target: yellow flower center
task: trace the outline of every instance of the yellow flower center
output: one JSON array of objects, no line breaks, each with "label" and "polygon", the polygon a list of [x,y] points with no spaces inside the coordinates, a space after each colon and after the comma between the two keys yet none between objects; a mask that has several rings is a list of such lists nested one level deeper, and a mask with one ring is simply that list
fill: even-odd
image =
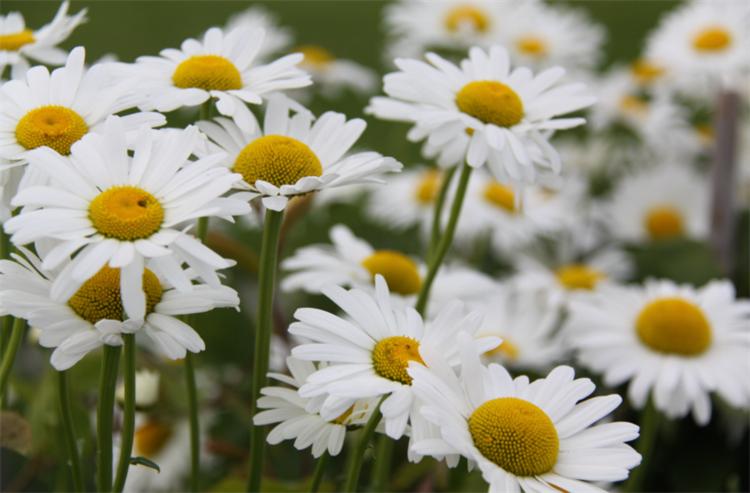
[{"label": "yellow flower center", "polygon": [[23,46],[34,42],[35,40],[32,30],[26,29],[19,32],[10,34],[0,35],[0,51],[18,51]]},{"label": "yellow flower center", "polygon": [[658,79],[665,73],[665,69],[660,66],[643,59],[638,59],[631,66],[631,72],[634,78],[641,84],[648,84]]},{"label": "yellow flower center", "polygon": [[171,426],[159,421],[150,420],[138,428],[134,434],[134,441],[135,455],[148,458],[152,458],[158,454],[163,448],[173,433]]},{"label": "yellow flower center", "polygon": [[418,203],[427,206],[433,204],[437,196],[441,182],[441,173],[435,170],[431,170],[424,173],[423,174],[419,182],[415,191],[415,197]]},{"label": "yellow flower center", "polygon": [[545,40],[536,36],[531,35],[527,36],[523,36],[516,41],[516,47],[521,53],[531,57],[540,58],[544,57],[548,52],[548,47]]},{"label": "yellow flower center", "polygon": [[705,29],[696,34],[693,38],[693,46],[697,51],[704,52],[721,52],[728,48],[732,43],[732,35],[724,28],[720,26],[714,26]]},{"label": "yellow flower center", "polygon": [[642,115],[647,112],[648,108],[648,102],[641,98],[637,96],[631,95],[624,95],[620,100],[619,108],[625,113],[632,115],[638,116]]},{"label": "yellow flower center", "polygon": [[236,158],[233,168],[235,172],[240,173],[248,184],[253,184],[258,180],[266,181],[278,187],[285,185],[292,185],[302,178],[308,176],[322,176],[322,164],[317,156],[305,143],[290,137],[278,135],[268,135],[254,140],[243,149]]},{"label": "yellow flower center", "polygon": [[[120,286],[120,269],[104,266],[100,271],[83,284],[69,300],[68,304],[79,317],[93,324],[101,320],[124,320],[124,309],[122,304]],[[153,312],[154,308],[161,300],[163,289],[156,275],[148,269],[144,269],[142,280],[144,292],[146,296],[146,314]]]},{"label": "yellow flower center", "polygon": [[559,282],[568,290],[593,290],[598,282],[606,277],[603,273],[584,264],[571,264],[560,267],[555,274]]},{"label": "yellow flower center", "polygon": [[695,130],[701,142],[704,146],[708,146],[713,144],[715,140],[715,133],[714,129],[711,124],[706,123],[702,123],[695,126]]},{"label": "yellow flower center", "polygon": [[329,423],[341,425],[346,425],[348,420],[352,414],[354,410],[354,405],[353,405],[349,407],[349,408],[336,418],[331,421]]},{"label": "yellow flower center", "polygon": [[390,291],[396,293],[403,295],[410,295],[415,294],[421,289],[421,277],[419,273],[417,264],[409,257],[399,252],[388,250],[378,250],[363,260],[362,263],[363,267],[369,271],[374,279],[377,274],[382,275],[388,285]]},{"label": "yellow flower center", "polygon": [[394,381],[400,382],[407,385],[411,385],[412,379],[407,370],[410,361],[415,361],[423,365],[425,364],[419,353],[419,342],[410,337],[404,336],[394,336],[380,340],[375,346],[372,353],[373,366],[376,373],[385,378]]},{"label": "yellow flower center", "polygon": [[15,136],[18,143],[26,149],[33,149],[39,147],[46,146],[63,155],[69,155],[71,146],[85,135],[88,131],[88,126],[82,117],[74,111],[66,107],[55,105],[50,105],[37,108],[26,113],[19,121],[15,130]]},{"label": "yellow flower center", "polygon": [[518,357],[520,353],[520,350],[518,346],[509,340],[506,336],[502,336],[502,343],[498,346],[484,353],[489,356],[498,356],[511,361],[515,361]]},{"label": "yellow flower center", "polygon": [[652,240],[664,240],[683,236],[684,232],[684,224],[681,212],[675,207],[668,205],[652,207],[646,214],[644,220],[644,226],[649,235]]},{"label": "yellow flower center", "polygon": [[559,441],[555,426],[547,414],[541,409],[528,401],[512,397],[503,397],[488,401],[476,408],[468,420],[469,428],[474,444],[482,455],[510,473],[519,476],[532,476],[547,473],[553,468],[557,461]]},{"label": "yellow flower center", "polygon": [[304,45],[299,47],[294,51],[302,53],[304,58],[302,63],[317,68],[323,68],[336,59],[331,52],[321,46],[313,45]]},{"label": "yellow flower center", "polygon": [[241,74],[231,61],[221,56],[213,55],[199,55],[190,57],[179,64],[172,75],[173,84],[180,88],[197,88],[205,90],[216,90],[220,91],[237,90],[243,87]]},{"label": "yellow flower center", "polygon": [[489,29],[491,23],[489,17],[486,12],[470,4],[466,4],[457,6],[449,11],[444,18],[444,25],[447,30],[452,33],[456,33],[464,26],[469,26],[473,31],[483,33]]},{"label": "yellow flower center", "polygon": [[508,212],[513,213],[517,212],[514,192],[512,188],[497,182],[492,182],[485,186],[483,194],[484,198],[491,204]]},{"label": "yellow flower center", "polygon": [[640,340],[646,345],[655,351],[686,356],[695,356],[704,352],[710,347],[712,339],[712,331],[709,323],[700,307],[689,301],[676,297],[664,297],[651,302],[642,309],[636,320],[635,327]]},{"label": "yellow flower center", "polygon": [[467,84],[456,94],[456,104],[459,110],[476,118],[485,123],[505,127],[512,127],[522,120],[524,113],[523,102],[516,92],[508,86],[500,82],[488,80],[474,81]]},{"label": "yellow flower center", "polygon": [[164,219],[164,209],[156,198],[148,192],[137,187],[131,186],[114,186],[102,192],[91,201],[89,208],[89,217],[97,231],[105,237],[126,241],[130,241],[147,238],[159,230]]}]

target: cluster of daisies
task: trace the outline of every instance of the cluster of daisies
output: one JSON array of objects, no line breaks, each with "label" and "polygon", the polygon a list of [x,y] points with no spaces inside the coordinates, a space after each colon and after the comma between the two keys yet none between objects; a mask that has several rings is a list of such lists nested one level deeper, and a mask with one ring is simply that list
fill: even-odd
[{"label": "cluster of daisies", "polygon": [[[207,349],[190,316],[226,307],[258,314],[254,335],[258,398],[252,395],[253,420],[261,445],[251,449],[250,489],[262,465],[262,440],[274,446],[285,440],[317,457],[362,453],[375,432],[387,443],[405,439],[409,462],[431,457],[453,468],[477,468],[491,491],[597,491],[628,478],[644,457],[628,443],[639,438],[639,425],[613,419],[626,395],[625,413],[643,410],[708,425],[715,397],[741,412],[750,409],[750,300],[739,299],[729,279],[695,286],[657,278],[638,283],[633,250],[709,240],[712,200],[708,170],[717,138],[708,118],[718,98],[748,99],[750,7],[730,0],[692,0],[668,13],[650,36],[640,59],[598,74],[606,32],[578,9],[539,1],[399,0],[383,8],[389,64],[380,96],[374,71],[313,44],[294,47],[294,35],[265,10],[255,6],[201,36],[133,62],[105,61],[87,65],[85,47],[64,51],[57,46],[87,18],[85,10],[69,16],[66,1],[49,24],[32,32],[18,12],[0,17],[0,85],[0,218],[13,250],[0,261],[0,314],[28,324],[56,370],[63,372],[100,347],[120,347],[135,336],[142,354],[178,360]],[[123,426],[114,447],[162,466],[162,475],[138,467],[113,488],[135,491],[179,489],[188,469],[200,460],[187,450],[205,437],[210,410],[173,423],[159,414],[159,374],[139,371],[118,393],[119,400],[138,409],[134,429]],[[279,294],[288,299],[323,295],[327,309],[294,306],[294,320],[266,345],[280,228],[293,228],[295,216],[322,210],[334,204],[361,206],[365,221],[412,240],[408,252],[392,248],[387,237],[372,243],[342,223],[331,226],[328,243],[304,245],[279,261]],[[420,144],[424,163],[407,163],[356,146],[368,124],[332,110],[316,116],[304,105],[349,89],[372,98],[362,111],[373,118],[410,124],[405,139]],[[235,261],[206,246],[207,227],[222,236],[247,227],[263,231],[257,305],[246,304],[226,281]],[[736,180],[730,182],[729,207],[750,205],[750,143],[738,140]],[[345,488],[355,492],[362,457],[350,458]],[[195,123],[179,129],[167,124],[178,109]],[[359,431],[361,446],[345,447],[347,438]],[[574,365],[601,382],[575,376]],[[213,327],[232,340],[235,328]],[[239,385],[248,376],[221,376]]]}]

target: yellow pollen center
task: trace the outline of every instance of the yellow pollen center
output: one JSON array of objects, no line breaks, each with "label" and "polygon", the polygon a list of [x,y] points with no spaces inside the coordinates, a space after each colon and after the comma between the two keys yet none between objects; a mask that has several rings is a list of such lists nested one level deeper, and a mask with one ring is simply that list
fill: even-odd
[{"label": "yellow pollen center", "polygon": [[547,43],[541,37],[530,35],[519,38],[516,42],[516,46],[519,51],[524,54],[532,57],[539,58],[544,57],[548,51]]},{"label": "yellow pollen center", "polygon": [[668,205],[652,207],[646,214],[644,220],[644,226],[649,235],[652,240],[662,240],[675,238],[683,236],[684,232],[684,224],[681,212],[675,207]]},{"label": "yellow pollen center", "polygon": [[635,326],[638,337],[646,345],[657,352],[676,354],[684,356],[696,356],[704,352],[710,347],[712,339],[712,332],[711,327],[701,308],[693,303],[679,297],[664,297],[651,302],[642,309],[636,320]]},{"label": "yellow pollen center", "polygon": [[488,31],[491,23],[488,15],[482,10],[472,5],[467,4],[460,5],[450,10],[444,17],[444,25],[447,30],[452,33],[456,33],[464,26],[469,26],[473,31],[481,33]]},{"label": "yellow pollen center", "polygon": [[631,95],[625,95],[620,99],[619,106],[622,111],[631,115],[640,116],[647,112],[648,108],[648,102],[641,98],[637,96]]},{"label": "yellow pollen center", "polygon": [[158,421],[149,421],[137,429],[134,434],[134,441],[135,455],[143,456],[151,459],[161,451],[173,433],[172,428],[168,425]]},{"label": "yellow pollen center", "polygon": [[523,102],[515,91],[508,86],[500,82],[488,80],[469,82],[456,95],[455,102],[460,111],[472,116],[487,124],[492,124],[503,127],[511,127],[517,124],[522,120],[524,113]]},{"label": "yellow pollen center", "polygon": [[518,357],[520,353],[519,347],[508,339],[507,337],[503,336],[502,339],[502,343],[498,346],[486,352],[485,354],[491,356],[498,356],[511,361],[515,361]]},{"label": "yellow pollen center", "polygon": [[635,79],[641,84],[648,84],[661,77],[665,73],[665,69],[660,66],[643,59],[638,59],[631,66],[631,72]]},{"label": "yellow pollen center", "polygon": [[407,385],[411,385],[412,379],[407,370],[410,361],[414,361],[423,365],[425,364],[419,353],[419,342],[410,337],[404,336],[394,336],[380,340],[375,346],[372,353],[373,366],[376,373],[385,378],[394,381],[400,382]]},{"label": "yellow pollen center", "polygon": [[302,178],[308,176],[321,176],[323,171],[321,163],[316,154],[304,143],[293,138],[279,135],[268,135],[254,140],[243,149],[236,158],[233,168],[235,172],[240,173],[248,184],[253,184],[258,180],[266,181],[278,187],[285,185],[292,185]]},{"label": "yellow pollen center", "polygon": [[723,51],[729,47],[732,43],[732,35],[724,28],[719,26],[715,26],[704,29],[694,36],[692,44],[695,50],[702,52],[718,52]]},{"label": "yellow pollen center", "polygon": [[[82,285],[69,300],[68,304],[79,317],[95,325],[99,320],[124,320],[124,309],[122,304],[120,286],[120,269],[106,266]],[[163,289],[156,275],[148,269],[144,269],[142,280],[143,288],[146,298],[146,314],[153,312],[154,308],[161,300]]]},{"label": "yellow pollen center", "polygon": [[415,193],[416,200],[422,205],[431,205],[435,201],[441,182],[441,176],[439,171],[431,170],[424,173],[417,186]]},{"label": "yellow pollen center", "polygon": [[702,144],[706,146],[713,144],[715,140],[715,134],[714,129],[711,124],[703,123],[695,126],[695,130]]},{"label": "yellow pollen center", "polygon": [[378,250],[363,260],[362,263],[363,267],[369,271],[373,280],[378,273],[383,276],[391,292],[397,293],[404,296],[415,294],[420,290],[422,281],[419,273],[417,264],[410,258],[402,253],[390,250]]},{"label": "yellow pollen center", "polygon": [[553,468],[557,461],[559,441],[555,426],[547,414],[541,409],[528,401],[512,397],[502,397],[485,402],[474,411],[468,420],[469,428],[474,444],[482,455],[505,470],[517,476],[532,476],[547,473]]},{"label": "yellow pollen center", "polygon": [[26,29],[19,32],[8,34],[0,35],[0,51],[18,51],[23,46],[34,42],[35,40],[32,30]]},{"label": "yellow pollen center", "polygon": [[560,267],[555,274],[559,282],[568,290],[593,290],[596,286],[598,282],[606,277],[603,273],[584,264],[571,264]]},{"label": "yellow pollen center", "polygon": [[354,405],[353,405],[349,407],[349,408],[336,418],[330,422],[334,424],[342,425],[346,425],[348,420],[352,414],[354,410]]},{"label": "yellow pollen center", "polygon": [[497,182],[492,182],[485,186],[483,194],[484,198],[491,204],[508,212],[513,213],[517,212],[514,192],[512,188]]},{"label": "yellow pollen center", "polygon": [[74,111],[66,107],[54,105],[49,105],[37,108],[28,112],[21,118],[16,126],[15,135],[17,142],[25,148],[30,149],[46,146],[63,155],[69,155],[71,146],[85,135],[88,131],[88,126],[81,116]]},{"label": "yellow pollen center", "polygon": [[231,61],[221,56],[213,55],[199,55],[190,57],[179,64],[172,75],[173,84],[179,88],[197,88],[205,90],[216,90],[220,91],[237,90],[243,87],[241,74]]},{"label": "yellow pollen center", "polygon": [[164,211],[158,200],[150,193],[137,187],[131,186],[114,186],[102,192],[91,201],[89,208],[89,217],[97,231],[105,237],[126,241],[130,241],[147,238],[159,230],[164,219]]},{"label": "yellow pollen center", "polygon": [[313,45],[304,45],[299,47],[295,51],[301,53],[304,55],[303,64],[309,65],[318,68],[323,68],[336,59],[331,52],[321,46]]}]

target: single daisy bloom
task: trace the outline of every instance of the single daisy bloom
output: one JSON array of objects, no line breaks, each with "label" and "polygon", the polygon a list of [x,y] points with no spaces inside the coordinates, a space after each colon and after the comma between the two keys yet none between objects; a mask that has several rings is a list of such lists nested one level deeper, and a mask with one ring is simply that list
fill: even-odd
[{"label": "single daisy bloom", "polygon": [[[346,319],[316,308],[302,308],[295,312],[296,321],[290,325],[289,332],[310,341],[293,348],[292,355],[299,359],[330,363],[308,377],[305,384],[299,390],[300,396],[307,398],[326,396],[321,408],[321,415],[329,421],[338,417],[360,399],[375,399],[387,396],[380,407],[385,423],[385,433],[396,440],[405,434],[408,423],[412,425],[411,439],[419,438],[422,428],[411,385],[412,379],[406,371],[410,361],[423,363],[423,354],[437,352],[452,361],[458,355],[454,337],[461,330],[473,335],[479,327],[478,315],[471,313],[466,316],[462,303],[456,302],[446,304],[434,320],[425,322],[413,308],[398,308],[392,304],[387,285],[381,276],[377,276],[375,295],[355,289],[348,291],[331,285],[322,292],[346,313]],[[497,346],[500,341],[494,337],[483,337],[477,341],[485,351]]]},{"label": "single daisy bloom", "polygon": [[7,65],[11,67],[11,79],[22,78],[30,66],[30,61],[56,66],[65,63],[67,52],[56,46],[66,39],[76,27],[86,21],[86,8],[71,16],[67,15],[70,2],[64,0],[52,21],[37,30],[27,28],[22,14],[18,12],[11,12],[5,15],[0,15],[0,79]]},{"label": "single daisy bloom", "polygon": [[261,29],[251,29],[241,26],[225,33],[217,26],[208,30],[201,41],[189,38],[183,42],[180,49],[166,49],[161,51],[159,56],[141,56],[133,64],[123,68],[136,80],[138,86],[148,97],[145,107],[167,112],[183,107],[201,105],[212,98],[216,98],[216,109],[223,115],[233,117],[243,129],[251,132],[254,119],[246,104],[261,104],[269,93],[311,85],[310,76],[295,66],[303,59],[302,54],[291,54],[264,65],[254,63],[264,42],[265,32]]},{"label": "single daisy bloom", "polygon": [[505,368],[497,364],[481,366],[478,351],[462,337],[460,377],[438,356],[427,360],[427,366],[410,364],[408,371],[413,380],[414,392],[423,404],[420,409],[425,419],[439,427],[440,437],[416,442],[413,447],[419,454],[437,456],[453,453],[464,455],[471,465],[476,465],[493,493],[573,491],[605,492],[593,483],[621,481],[627,478],[631,469],[640,463],[642,457],[625,443],[638,437],[638,426],[624,422],[595,423],[610,414],[623,401],[619,395],[598,396],[583,400],[595,390],[595,385],[587,378],[574,379],[574,369],[566,366],[557,367],[546,377],[531,382],[524,375],[513,379]]},{"label": "single daisy bloom", "polygon": [[650,169],[645,169],[624,177],[617,185],[610,202],[607,206],[608,224],[614,236],[628,242],[637,243],[668,240],[681,238],[702,239],[706,238],[709,232],[709,192],[706,179],[683,164],[663,164]]},{"label": "single daisy bloom", "polygon": [[47,270],[36,255],[22,248],[24,256],[13,254],[14,261],[0,260],[0,314],[22,318],[40,331],[38,344],[50,348],[55,348],[51,356],[51,365],[60,371],[70,368],[87,354],[103,345],[122,346],[122,333],[141,333],[147,337],[154,351],[171,359],[184,358],[187,351],[196,353],[206,349],[203,340],[191,327],[179,319],[180,315],[206,312],[218,307],[238,307],[240,301],[235,291],[229,287],[194,284],[190,292],[181,292],[148,267],[143,270],[137,291],[131,296],[143,298],[146,306],[144,313],[133,309],[123,302],[123,288],[134,292],[133,285],[122,286],[123,270],[104,266],[69,296],[58,297],[53,294],[52,287],[62,269]]},{"label": "single daisy bloom", "polygon": [[419,137],[426,138],[436,145],[452,143],[458,134],[467,134],[471,137],[465,155],[460,158],[473,167],[486,165],[497,179],[511,179],[518,182],[533,182],[538,172],[559,173],[561,166],[560,156],[548,142],[549,132],[584,125],[585,118],[559,116],[580,110],[594,103],[595,99],[580,83],[558,84],[566,72],[560,67],[550,68],[535,76],[525,67],[511,68],[508,52],[502,46],[493,46],[487,51],[474,46],[469,52],[469,56],[457,66],[433,53],[426,54],[427,62],[410,59],[395,59],[400,71],[384,76],[384,90],[389,97],[375,97],[367,110],[381,119],[414,122],[421,130]]},{"label": "single daisy bloom", "polygon": [[199,217],[230,217],[250,212],[247,202],[239,198],[221,197],[241,178],[219,164],[224,155],[214,154],[195,161],[188,159],[202,139],[197,127],[191,126],[184,130],[153,130],[145,128],[140,131],[131,156],[128,149],[125,127],[119,117],[111,116],[102,133],[89,134],[72,146],[70,158],[64,157],[46,146],[28,153],[29,166],[50,176],[51,185],[28,187],[15,195],[12,205],[33,207],[5,222],[5,229],[15,244],[23,245],[43,239],[57,240],[56,246],[43,256],[45,269],[54,269],[76,251],[75,258],[55,281],[51,294],[56,298],[69,296],[105,266],[123,269],[122,283],[123,301],[134,319],[143,318],[147,306],[140,286],[145,262],[150,259],[151,269],[164,276],[183,292],[191,289],[190,280],[180,267],[185,261],[202,280],[218,287],[220,283],[215,270],[231,266],[235,263],[222,258],[182,229]]},{"label": "single daisy bloom", "polygon": [[293,36],[292,32],[289,28],[281,26],[276,14],[262,5],[253,5],[245,10],[231,16],[226,25],[226,31],[231,31],[238,28],[254,31],[261,30],[265,32],[265,36],[256,56],[257,61],[264,61],[273,55],[277,55],[289,49],[293,40]]},{"label": "single daisy bloom", "polygon": [[337,96],[342,89],[348,89],[360,94],[371,94],[375,92],[379,79],[373,70],[354,61],[337,57],[324,47],[316,45],[301,45],[295,51],[303,54],[304,58],[299,66],[311,74],[314,83],[313,90],[320,91],[325,97],[332,98]]},{"label": "single daisy bloom", "polygon": [[[132,96],[133,86],[127,81],[112,84],[107,67],[101,65],[85,68],[85,48],[77,47],[71,51],[64,66],[53,70],[51,74],[46,67],[36,66],[27,71],[24,77],[4,83],[0,88],[0,159],[25,162],[29,153],[37,148],[48,147],[60,155],[69,157],[72,145],[87,135],[100,132],[109,116],[135,107],[138,99]],[[145,125],[151,127],[163,125],[167,121],[162,114],[150,112],[135,112],[121,117],[121,125],[129,132],[131,141],[137,129]],[[31,179],[30,185],[41,184],[35,179]]]},{"label": "single daisy bloom", "polygon": [[650,396],[656,408],[672,418],[686,416],[690,411],[700,425],[709,423],[711,412],[710,393],[714,392],[733,407],[746,409],[750,404],[750,388],[747,377],[750,371],[750,301],[737,299],[730,281],[713,281],[699,289],[665,280],[651,280],[642,286],[622,287],[610,286],[573,302],[567,329],[570,342],[578,351],[578,361],[604,376],[605,385],[614,386],[629,382],[628,395],[635,408],[643,408]]},{"label": "single daisy bloom", "polygon": [[260,198],[266,208],[279,211],[284,209],[292,197],[328,188],[360,183],[382,183],[378,175],[387,172],[400,171],[402,165],[397,161],[374,152],[347,153],[359,138],[366,126],[365,120],[357,119],[347,120],[343,114],[327,111],[317,120],[306,110],[286,97],[278,96],[270,99],[266,109],[263,127],[254,122],[251,130],[246,130],[235,121],[220,117],[211,122],[202,121],[197,124],[212,141],[211,149],[223,151],[226,156],[222,164],[242,176],[241,188],[247,190],[251,198]]},{"label": "single daisy bloom", "polygon": [[273,446],[284,440],[294,440],[294,446],[298,451],[311,447],[312,457],[319,458],[325,451],[331,456],[337,456],[342,450],[348,426],[361,426],[366,423],[377,403],[373,400],[359,400],[334,419],[325,419],[319,413],[323,398],[308,399],[300,396],[298,390],[317,369],[312,362],[300,360],[289,356],[286,361],[290,376],[276,373],[268,373],[269,377],[287,385],[266,387],[261,390],[262,397],[257,401],[257,407],[262,410],[253,417],[254,426],[275,425],[268,435],[267,442]]}]

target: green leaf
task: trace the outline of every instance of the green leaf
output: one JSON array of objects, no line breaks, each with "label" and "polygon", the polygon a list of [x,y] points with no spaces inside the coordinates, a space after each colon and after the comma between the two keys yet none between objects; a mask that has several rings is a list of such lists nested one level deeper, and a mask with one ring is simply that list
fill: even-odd
[{"label": "green leaf", "polygon": [[141,465],[155,470],[160,473],[160,468],[158,464],[142,456],[136,457],[130,457],[130,465]]}]

